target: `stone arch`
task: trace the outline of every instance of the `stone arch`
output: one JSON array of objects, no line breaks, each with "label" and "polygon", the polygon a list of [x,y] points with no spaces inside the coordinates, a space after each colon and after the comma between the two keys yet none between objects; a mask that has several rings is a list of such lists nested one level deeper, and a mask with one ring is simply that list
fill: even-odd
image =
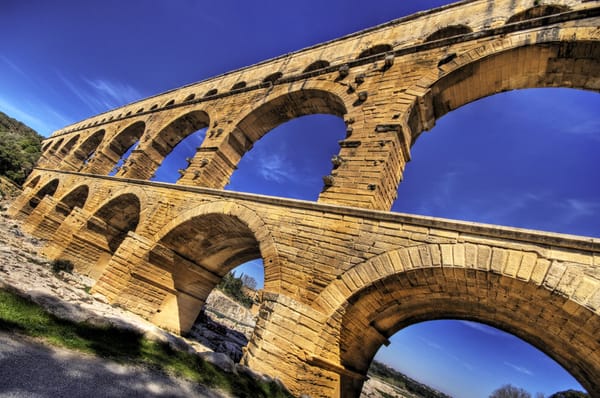
[{"label": "stone arch", "polygon": [[[256,212],[245,206],[238,203],[227,201],[215,201],[207,204],[200,205],[181,214],[172,220],[167,224],[154,236],[153,241],[158,242],[163,240],[178,227],[190,222],[195,219],[201,219],[213,215],[230,217],[239,220],[238,226],[243,226],[248,230],[247,233],[252,235],[256,241],[258,252],[264,260],[265,272],[265,290],[276,292],[280,289],[279,285],[281,272],[277,250],[269,229],[265,223]],[[253,255],[257,253],[252,252]]]},{"label": "stone arch", "polygon": [[52,239],[52,238],[60,226],[76,207],[82,209],[88,199],[89,189],[88,185],[84,184],[73,189],[62,197],[54,206],[45,209],[44,213],[40,218],[39,222],[35,223],[31,222],[28,228],[35,227],[34,231],[27,231],[32,233],[37,237],[44,239]]},{"label": "stone arch", "polygon": [[64,237],[60,241],[56,240],[44,250],[45,255],[51,258],[65,259],[73,262],[77,271],[94,279],[98,279],[127,235],[135,232],[140,222],[141,210],[146,203],[134,190],[125,189],[114,194],[98,206],[91,216],[89,212],[85,211],[77,215],[77,219],[67,223],[63,223],[56,233]]},{"label": "stone arch", "polygon": [[61,146],[64,141],[64,138],[61,138],[58,140],[52,145],[51,150],[53,152],[55,152]]},{"label": "stone arch", "polygon": [[240,121],[226,137],[219,149],[222,153],[226,153],[227,159],[213,157],[213,163],[201,169],[202,176],[199,180],[206,186],[222,188],[228,183],[233,172],[246,152],[261,138],[267,133],[283,123],[302,116],[317,114],[330,114],[341,118],[347,112],[345,103],[339,96],[329,91],[318,89],[304,89],[283,94],[270,99],[259,105],[242,117]]},{"label": "stone arch", "polygon": [[61,155],[67,155],[72,149],[79,140],[80,136],[79,133],[71,138],[65,143],[60,150]]},{"label": "stone arch", "polygon": [[359,59],[372,56],[379,54],[385,53],[393,50],[393,46],[389,44],[379,44],[368,48],[362,51],[356,58]]},{"label": "stone arch", "polygon": [[[327,325],[316,345],[316,356],[341,366],[340,396],[359,396],[370,362],[380,346],[388,343],[388,338],[404,327],[427,320],[444,319],[461,319],[477,321],[505,330],[532,344],[553,358],[572,374],[589,391],[599,391],[600,358],[593,354],[597,346],[594,336],[599,325],[598,309],[589,299],[600,292],[600,280],[584,275],[580,264],[559,264],[544,257],[538,252],[527,252],[490,246],[458,243],[460,244],[426,244],[390,251],[373,258],[347,271],[323,291],[313,304],[326,314],[323,324]],[[572,286],[561,285],[556,279],[554,267],[566,266],[570,268]],[[582,295],[580,290],[585,283],[587,291]]]},{"label": "stone arch", "polygon": [[323,60],[316,60],[310,64],[304,69],[302,73],[306,73],[322,69],[327,67],[331,64],[327,61]]},{"label": "stone arch", "polygon": [[108,149],[112,152],[111,156],[113,159],[114,164],[112,166],[116,168],[120,164],[123,157],[127,152],[131,148],[138,143],[143,134],[144,134],[146,125],[143,121],[136,121],[126,127],[113,138],[108,145]]},{"label": "stone arch", "polygon": [[29,181],[25,186],[25,188],[35,188],[35,186],[39,183],[41,176],[42,175],[37,175]]},{"label": "stone arch", "polygon": [[442,28],[434,32],[427,36],[424,42],[429,42],[443,39],[451,37],[456,36],[472,33],[472,29],[469,26],[461,24],[451,25]]},{"label": "stone arch", "polygon": [[55,178],[48,182],[44,185],[32,195],[25,205],[21,210],[21,212],[28,214],[39,205],[39,203],[43,200],[45,196],[52,196],[56,193],[59,183],[59,178]]},{"label": "stone arch", "polygon": [[551,4],[545,4],[543,5],[539,5],[529,8],[510,17],[506,22],[506,24],[514,23],[523,21],[547,16],[564,12],[571,10],[567,5]]},{"label": "stone arch", "polygon": [[439,61],[439,75],[425,77],[412,87],[421,96],[408,114],[407,121],[413,135],[413,141],[422,131],[431,129],[435,124],[435,120],[454,109],[478,99],[504,91],[527,88],[558,87],[583,89],[595,91],[600,91],[598,57],[600,50],[600,43],[591,28],[584,27],[569,33],[569,39],[561,40],[562,33],[558,30],[554,30],[547,34],[522,33],[505,42],[500,46],[489,45],[458,55],[451,53]]},{"label": "stone arch", "polygon": [[209,116],[206,112],[199,110],[190,111],[173,119],[164,127],[160,131],[152,140],[151,146],[163,157],[156,163],[160,163],[172,150],[179,142],[195,131],[209,126],[210,122]]},{"label": "stone arch", "polygon": [[100,129],[87,137],[79,146],[73,153],[74,156],[78,163],[81,169],[93,156],[95,152],[98,148],[104,138],[105,134],[105,129]]},{"label": "stone arch", "polygon": [[197,317],[205,300],[216,285],[229,271],[250,260],[262,257],[264,261],[265,273],[265,290],[270,291],[277,290],[279,268],[276,250],[269,232],[263,222],[253,211],[242,205],[224,200],[201,205],[182,214],[165,226],[154,237],[152,241],[157,243],[150,250],[147,267],[160,269],[176,294],[167,294],[160,310],[153,315],[153,322],[181,333],[188,331]]},{"label": "stone arch", "polygon": [[258,140],[269,131],[283,123],[295,118],[302,116],[314,114],[330,114],[335,116],[342,117],[347,111],[343,100],[335,94],[331,92],[318,89],[306,89],[283,94],[268,101],[255,108],[240,121],[231,135],[242,142],[246,141],[250,141],[250,145]]},{"label": "stone arch", "polygon": [[75,207],[83,208],[88,198],[89,193],[89,189],[88,185],[80,185],[69,192],[62,197],[59,201],[55,208],[57,212],[64,215],[65,217],[68,216]]},{"label": "stone arch", "polygon": [[246,87],[247,83],[244,81],[239,81],[232,86],[230,90],[231,91],[239,90]]},{"label": "stone arch", "polygon": [[283,75],[283,73],[279,71],[270,74],[263,79],[262,82],[263,83],[274,83],[280,79]]}]

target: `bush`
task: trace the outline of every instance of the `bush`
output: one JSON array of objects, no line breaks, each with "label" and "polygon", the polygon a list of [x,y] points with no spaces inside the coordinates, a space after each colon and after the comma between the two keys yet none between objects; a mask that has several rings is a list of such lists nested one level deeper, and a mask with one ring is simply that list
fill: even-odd
[{"label": "bush", "polygon": [[238,278],[232,272],[228,272],[230,273],[226,274],[217,286],[217,287],[227,295],[245,307],[250,308],[253,303],[253,299],[247,295],[243,290],[244,284],[244,275]]},{"label": "bush", "polygon": [[57,259],[52,262],[51,267],[52,265],[52,270],[54,273],[58,273],[62,271],[68,273],[72,273],[74,266],[72,262],[68,260],[64,259]]}]

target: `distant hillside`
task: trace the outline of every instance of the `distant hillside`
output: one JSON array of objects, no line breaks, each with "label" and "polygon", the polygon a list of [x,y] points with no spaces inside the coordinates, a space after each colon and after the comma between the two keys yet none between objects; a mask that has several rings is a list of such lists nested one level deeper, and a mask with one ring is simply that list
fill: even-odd
[{"label": "distant hillside", "polygon": [[1,112],[0,113],[0,174],[8,178],[19,185],[23,183],[35,165],[41,154],[41,143],[44,138],[35,131],[21,122],[14,119]]},{"label": "distant hillside", "polygon": [[[412,396],[422,398],[453,398],[428,386],[420,383],[384,364],[377,361],[373,361],[369,369],[368,376],[380,379],[391,385],[395,386],[412,394]],[[395,395],[385,394],[391,398]]]}]

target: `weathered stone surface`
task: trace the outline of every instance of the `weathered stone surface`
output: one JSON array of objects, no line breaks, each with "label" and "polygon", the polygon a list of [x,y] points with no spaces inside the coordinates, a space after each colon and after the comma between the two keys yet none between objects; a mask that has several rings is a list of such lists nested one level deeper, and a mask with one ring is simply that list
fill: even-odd
[{"label": "weathered stone surface", "polygon": [[[555,8],[525,0],[472,0],[425,12],[115,109],[57,131],[43,144],[44,156],[9,211],[35,236],[49,240],[42,250],[50,259],[66,258],[76,263],[77,270],[96,281],[93,291],[165,328],[182,333],[190,330],[209,294],[224,274],[247,260],[262,258],[265,265],[265,292],[255,330],[241,362],[254,370],[280,378],[292,391],[316,397],[358,397],[370,361],[379,346],[404,325],[423,320],[452,317],[477,320],[507,330],[542,348],[575,376],[595,398],[600,396],[600,347],[596,336],[600,323],[598,262],[600,242],[595,239],[424,217],[388,213],[414,141],[442,115],[479,98],[510,89],[559,86],[600,91],[600,9],[595,1],[557,0]],[[345,118],[348,138],[340,143],[341,164],[332,165],[331,182],[314,203],[222,191],[241,157],[271,128],[294,117],[325,112]],[[207,137],[176,186],[147,181],[176,143],[200,127],[208,127]],[[107,175],[126,148],[138,140],[140,144],[114,178]],[[359,90],[348,90],[348,82],[361,85]]]}]

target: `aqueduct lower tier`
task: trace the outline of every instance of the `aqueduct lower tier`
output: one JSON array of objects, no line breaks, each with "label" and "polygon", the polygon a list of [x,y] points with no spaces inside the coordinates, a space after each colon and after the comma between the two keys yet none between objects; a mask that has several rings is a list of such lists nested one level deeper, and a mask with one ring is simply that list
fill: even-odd
[{"label": "aqueduct lower tier", "polygon": [[48,257],[73,260],[78,270],[97,279],[94,291],[166,328],[182,333],[190,328],[208,294],[227,272],[249,259],[263,258],[265,273],[265,293],[257,327],[243,359],[251,368],[280,378],[293,392],[325,397],[359,395],[369,365],[378,348],[401,328],[420,321],[449,318],[467,319],[486,323],[513,333],[547,353],[574,375],[596,397],[600,388],[600,240],[594,239],[391,213],[193,187],[38,169],[34,173],[35,187],[28,187],[11,209],[14,216],[24,220],[27,231],[50,241],[44,250]]},{"label": "aqueduct lower tier", "polygon": [[[248,260],[262,257],[265,268],[265,293],[258,324],[243,360],[251,368],[280,378],[294,393],[320,397],[357,397],[374,352],[397,330],[419,321],[446,318],[472,319],[504,329],[532,343],[565,366],[595,398],[600,396],[600,240],[389,213],[412,146],[423,131],[431,129],[439,117],[465,104],[502,91],[534,87],[566,87],[600,91],[600,8],[598,0],[468,0],[411,16],[123,106],[59,130],[44,142],[42,158],[11,211],[33,235],[49,240],[44,252],[51,258],[66,258],[97,281],[93,290],[164,327],[183,333],[189,329],[209,292],[228,271]],[[271,129],[291,119],[308,114],[332,114],[344,119],[346,129],[318,202],[314,203],[222,191],[243,155]],[[178,143],[201,128],[207,128],[206,137],[175,185],[149,182],[158,167]],[[120,167],[119,160],[131,149],[131,154]],[[117,166],[116,177],[106,176]]]}]

